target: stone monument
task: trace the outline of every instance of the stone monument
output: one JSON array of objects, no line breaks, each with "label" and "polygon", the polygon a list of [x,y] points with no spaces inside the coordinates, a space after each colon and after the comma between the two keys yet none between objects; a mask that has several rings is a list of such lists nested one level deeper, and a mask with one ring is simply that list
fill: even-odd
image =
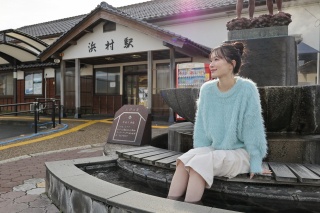
[{"label": "stone monument", "polygon": [[252,79],[259,86],[292,86],[297,85],[298,80],[297,73],[297,45],[293,36],[288,36],[288,26],[291,22],[291,15],[287,13],[282,12],[275,15],[266,14],[251,19],[243,18],[238,18],[230,20],[226,25],[228,31],[228,42],[234,42],[239,41],[243,43],[248,51],[246,55],[243,58],[243,64],[240,75]]},{"label": "stone monument", "polygon": [[124,105],[117,111],[108,136],[107,143],[112,143],[132,145],[137,145],[137,146],[149,144],[151,140],[151,117],[147,110],[144,106],[140,105]]}]

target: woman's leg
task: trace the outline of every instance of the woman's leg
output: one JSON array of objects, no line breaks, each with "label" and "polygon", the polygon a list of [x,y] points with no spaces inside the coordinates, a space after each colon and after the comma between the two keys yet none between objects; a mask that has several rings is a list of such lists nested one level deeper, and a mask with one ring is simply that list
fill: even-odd
[{"label": "woman's leg", "polygon": [[236,7],[237,18],[241,18],[242,11],[243,7],[243,0],[237,0]]},{"label": "woman's leg", "polygon": [[255,0],[249,0],[249,19],[253,19],[253,17],[255,9]]},{"label": "woman's leg", "polygon": [[273,15],[273,0],[266,0],[266,4],[269,12],[269,15]]},{"label": "woman's leg", "polygon": [[189,175],[189,179],[186,193],[185,200],[187,202],[195,203],[196,202],[200,201],[203,195],[205,188],[206,183],[204,179],[195,171],[191,168],[190,167]]},{"label": "woman's leg", "polygon": [[283,12],[282,11],[282,0],[276,0],[277,8],[279,13]]},{"label": "woman's leg", "polygon": [[168,195],[169,200],[170,199],[176,199],[184,195],[185,192],[187,188],[189,177],[189,173],[186,171],[185,166],[182,161],[178,161],[177,164],[177,166],[173,177],[171,183]]}]

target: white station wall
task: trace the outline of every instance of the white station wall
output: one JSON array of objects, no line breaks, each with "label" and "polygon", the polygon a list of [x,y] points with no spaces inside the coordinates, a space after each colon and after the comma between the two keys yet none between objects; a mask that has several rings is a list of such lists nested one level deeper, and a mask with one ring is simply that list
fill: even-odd
[{"label": "white station wall", "polygon": [[[93,33],[88,33],[77,41],[77,44],[70,47],[64,51],[63,59],[65,60],[69,59],[94,57],[121,54],[155,50],[168,49],[167,47],[163,46],[162,40],[154,38],[130,28],[117,24],[115,31],[103,33],[103,22],[93,29]],[[126,48],[124,44],[129,44],[131,38],[132,42]],[[127,43],[125,43],[125,39],[129,39]],[[105,45],[109,43],[109,48]],[[110,45],[113,41],[113,49],[111,45]]]}]

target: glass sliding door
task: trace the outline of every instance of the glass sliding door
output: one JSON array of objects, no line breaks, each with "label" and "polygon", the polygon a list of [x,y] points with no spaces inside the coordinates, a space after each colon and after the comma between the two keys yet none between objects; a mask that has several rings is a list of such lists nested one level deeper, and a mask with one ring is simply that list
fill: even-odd
[{"label": "glass sliding door", "polygon": [[125,104],[136,105],[137,105],[138,99],[138,80],[137,75],[126,75],[124,79],[124,92]]},{"label": "glass sliding door", "polygon": [[124,104],[137,105],[142,105],[146,107],[147,107],[148,86],[147,71],[147,67],[148,66],[145,64],[140,65],[124,66],[124,94],[123,92],[124,99]]},{"label": "glass sliding door", "polygon": [[124,78],[124,102],[125,104],[136,105],[142,105],[146,107],[147,107],[147,97],[148,93],[147,88],[147,75],[126,75]]}]

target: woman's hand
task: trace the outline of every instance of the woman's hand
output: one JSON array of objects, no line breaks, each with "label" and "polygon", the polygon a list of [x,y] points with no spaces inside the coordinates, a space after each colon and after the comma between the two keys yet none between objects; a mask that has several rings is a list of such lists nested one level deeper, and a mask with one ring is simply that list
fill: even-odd
[{"label": "woman's hand", "polygon": [[[272,171],[268,169],[264,169],[262,172],[262,174],[272,174]],[[254,176],[254,173],[250,173],[250,178],[251,180]]]}]

